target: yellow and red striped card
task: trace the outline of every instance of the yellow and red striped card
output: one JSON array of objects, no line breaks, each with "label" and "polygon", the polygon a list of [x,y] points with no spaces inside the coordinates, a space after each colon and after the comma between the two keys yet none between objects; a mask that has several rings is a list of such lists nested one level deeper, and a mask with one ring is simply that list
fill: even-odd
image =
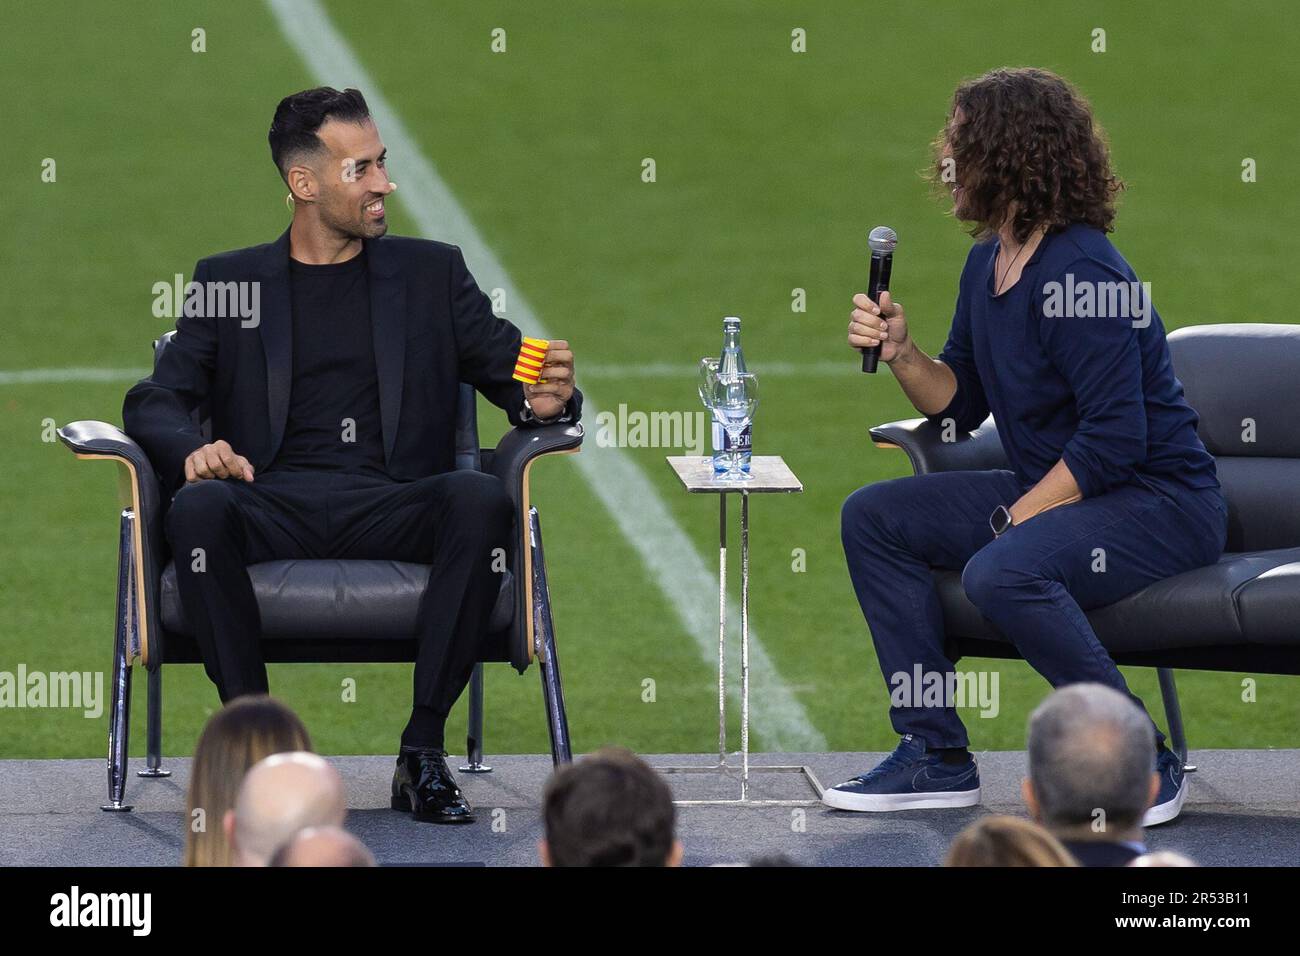
[{"label": "yellow and red striped card", "polygon": [[524,336],[512,378],[525,384],[535,384],[539,382],[545,356],[549,346],[549,341]]}]

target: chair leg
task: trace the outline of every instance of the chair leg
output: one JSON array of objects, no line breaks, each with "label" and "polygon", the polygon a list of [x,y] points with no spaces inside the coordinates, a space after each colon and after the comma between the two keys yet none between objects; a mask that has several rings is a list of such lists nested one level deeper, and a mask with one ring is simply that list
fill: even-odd
[{"label": "chair leg", "polygon": [[102,811],[129,812],[133,808],[123,802],[127,771],[131,682],[132,671],[130,653],[136,620],[133,550],[133,513],[128,509],[121,514],[119,549],[119,572],[109,722],[108,751],[108,777],[109,803],[101,806]]},{"label": "chair leg", "polygon": [[1185,773],[1196,772],[1196,766],[1188,763],[1188,749],[1173,669],[1158,667],[1157,672],[1173,751],[1181,762]]},{"label": "chair leg", "polygon": [[468,726],[466,749],[467,763],[459,768],[461,772],[472,773],[489,773],[493,769],[483,763],[483,706],[484,698],[483,675],[483,666],[481,662],[475,666],[471,676],[469,688],[470,692]]},{"label": "chair leg", "polygon": [[538,657],[554,766],[572,762],[572,751],[557,650],[554,635],[550,600],[545,568],[539,517],[536,508],[529,508],[529,515],[533,584],[534,653]]},{"label": "chair leg", "polygon": [[137,772],[137,776],[143,778],[163,778],[171,776],[171,771],[161,768],[162,730],[162,664],[147,672],[147,763],[146,768]]}]

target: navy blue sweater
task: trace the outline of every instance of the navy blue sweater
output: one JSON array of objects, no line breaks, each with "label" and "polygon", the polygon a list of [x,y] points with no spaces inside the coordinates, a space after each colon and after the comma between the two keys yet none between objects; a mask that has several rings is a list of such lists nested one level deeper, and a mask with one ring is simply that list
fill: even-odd
[{"label": "navy blue sweater", "polygon": [[1175,377],[1162,324],[1133,271],[1101,230],[1077,224],[1045,236],[1012,288],[995,297],[993,271],[998,248],[996,239],[974,245],[962,274],[952,330],[939,358],[954,371],[958,389],[948,407],[930,418],[934,423],[953,418],[959,431],[972,430],[991,412],[1012,469],[1027,489],[1063,458],[1085,498],[1138,482],[1165,491],[1218,486],[1214,461],[1196,434],[1197,416],[1185,400],[1181,383]]}]

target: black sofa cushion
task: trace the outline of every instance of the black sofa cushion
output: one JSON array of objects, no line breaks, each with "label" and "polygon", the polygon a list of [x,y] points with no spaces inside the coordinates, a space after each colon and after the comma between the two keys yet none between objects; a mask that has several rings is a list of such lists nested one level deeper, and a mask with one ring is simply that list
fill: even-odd
[{"label": "black sofa cushion", "polygon": [[1300,397],[1300,378],[1295,374],[1300,365],[1300,327],[1292,324],[1235,323],[1184,327],[1167,335],[1173,364],[1189,404],[1199,413],[1198,433],[1209,452],[1217,458],[1238,457],[1300,459],[1300,418],[1294,412]]},{"label": "black sofa cushion", "polygon": [[[380,560],[316,560],[280,560],[251,565],[248,570],[261,615],[264,641],[327,638],[331,640],[408,640],[414,637],[418,606],[429,581],[430,565]],[[174,563],[168,562],[161,579],[160,607],[162,624],[167,632],[193,637],[193,631],[184,615],[177,589]],[[514,578],[508,570],[502,573],[502,585],[489,622],[489,632],[504,631],[513,621],[515,605]]]}]

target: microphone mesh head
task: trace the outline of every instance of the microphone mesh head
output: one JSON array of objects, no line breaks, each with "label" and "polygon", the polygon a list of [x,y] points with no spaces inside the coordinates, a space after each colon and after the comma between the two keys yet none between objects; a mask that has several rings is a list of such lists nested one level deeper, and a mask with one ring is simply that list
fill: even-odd
[{"label": "microphone mesh head", "polygon": [[868,241],[870,250],[873,254],[890,254],[895,250],[898,240],[896,232],[888,226],[877,226],[871,230]]}]

